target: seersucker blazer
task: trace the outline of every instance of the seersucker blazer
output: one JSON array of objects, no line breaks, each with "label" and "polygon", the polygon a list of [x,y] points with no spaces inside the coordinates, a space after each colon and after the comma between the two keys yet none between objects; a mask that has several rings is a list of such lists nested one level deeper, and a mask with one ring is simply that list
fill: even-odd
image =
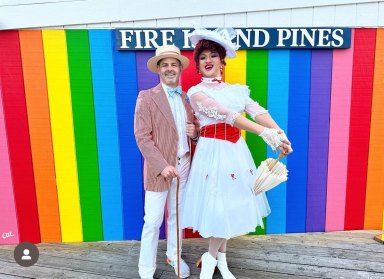
[{"label": "seersucker blazer", "polygon": [[[176,162],[178,143],[178,137],[177,130],[173,115],[166,95],[161,84],[147,90],[140,91],[137,99],[135,111],[134,124],[134,132],[137,144],[144,158],[144,186],[145,190],[157,192],[167,191],[170,186],[171,179],[166,179],[160,175],[162,171],[168,165],[176,166]],[[192,123],[196,123],[190,104],[186,100],[187,93],[183,92],[182,97],[186,112],[187,117]]]}]

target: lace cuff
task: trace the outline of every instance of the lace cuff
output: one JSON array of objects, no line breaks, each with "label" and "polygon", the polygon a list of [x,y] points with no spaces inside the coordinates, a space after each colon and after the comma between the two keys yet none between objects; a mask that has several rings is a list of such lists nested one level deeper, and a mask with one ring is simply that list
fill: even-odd
[{"label": "lace cuff", "polygon": [[[207,116],[215,119],[216,120],[224,120],[226,119],[226,115],[220,114],[219,115],[217,107],[209,107],[209,108],[204,106],[201,102],[197,102],[196,105],[198,106],[198,110],[201,112],[202,112],[207,115]],[[234,123],[234,120],[233,121]]]}]

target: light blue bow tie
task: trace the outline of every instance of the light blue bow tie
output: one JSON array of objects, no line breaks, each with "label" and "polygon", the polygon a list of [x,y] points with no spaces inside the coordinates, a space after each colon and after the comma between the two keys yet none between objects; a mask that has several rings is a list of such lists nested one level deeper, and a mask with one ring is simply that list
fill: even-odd
[{"label": "light blue bow tie", "polygon": [[179,86],[174,88],[167,87],[166,90],[167,88],[167,93],[172,97],[176,95],[177,94],[181,95],[182,93],[181,87]]}]

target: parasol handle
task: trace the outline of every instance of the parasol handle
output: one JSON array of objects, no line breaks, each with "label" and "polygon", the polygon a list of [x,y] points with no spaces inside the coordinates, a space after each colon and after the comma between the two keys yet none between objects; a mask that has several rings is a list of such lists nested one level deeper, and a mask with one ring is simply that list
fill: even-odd
[{"label": "parasol handle", "polygon": [[178,208],[179,200],[179,189],[180,179],[179,175],[177,175],[177,179],[176,196],[176,226],[177,244],[177,278],[180,279],[180,249],[179,232],[179,206]]},{"label": "parasol handle", "polygon": [[279,156],[270,164],[268,166],[269,170],[272,170],[278,162],[278,161],[286,156],[286,155],[280,152]]}]

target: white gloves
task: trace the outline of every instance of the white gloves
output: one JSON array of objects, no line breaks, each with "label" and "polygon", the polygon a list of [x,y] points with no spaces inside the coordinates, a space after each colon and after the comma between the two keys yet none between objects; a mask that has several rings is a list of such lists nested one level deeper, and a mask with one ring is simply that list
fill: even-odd
[{"label": "white gloves", "polygon": [[282,143],[280,136],[277,129],[271,128],[264,128],[264,129],[260,135],[259,135],[272,149],[274,152]]},{"label": "white gloves", "polygon": [[293,152],[293,150],[291,146],[291,142],[288,139],[284,131],[281,130],[281,133],[279,134],[281,141],[286,141],[284,142],[289,143],[287,147],[288,148],[288,152],[291,153]]},{"label": "white gloves", "polygon": [[264,128],[263,132],[259,135],[272,149],[274,151],[278,148],[283,146],[283,141],[286,146],[285,148],[288,148],[289,153],[293,152],[290,141],[288,139],[284,131],[280,131],[276,129],[272,128]]}]

